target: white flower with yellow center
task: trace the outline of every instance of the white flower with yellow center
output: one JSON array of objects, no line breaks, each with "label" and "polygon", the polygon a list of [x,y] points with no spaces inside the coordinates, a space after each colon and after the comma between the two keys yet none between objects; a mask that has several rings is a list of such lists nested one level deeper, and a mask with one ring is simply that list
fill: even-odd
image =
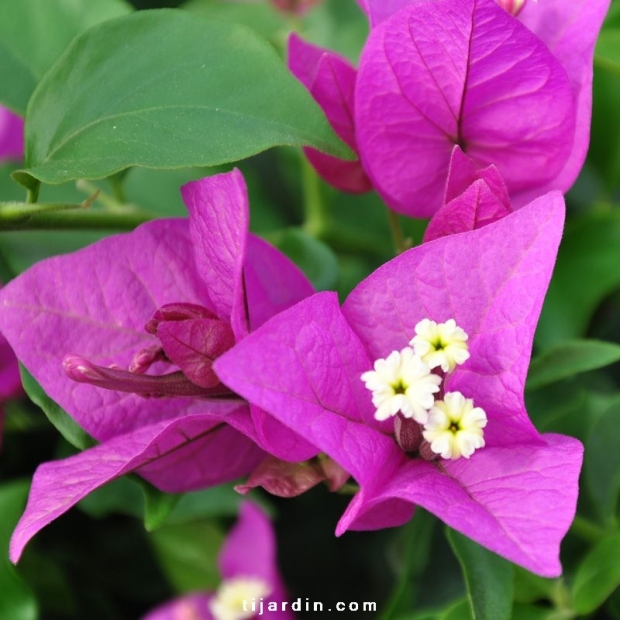
[{"label": "white flower with yellow center", "polygon": [[366,388],[372,391],[372,403],[377,408],[374,418],[382,422],[400,411],[405,418],[412,418],[422,425],[427,421],[429,409],[434,405],[434,393],[439,392],[440,377],[431,373],[428,365],[419,358],[409,346],[399,351],[393,351],[387,358],[375,360],[374,370],[364,373],[360,378],[365,382]]},{"label": "white flower with yellow center", "polygon": [[469,458],[475,450],[484,447],[485,443],[483,429],[487,424],[487,415],[481,407],[474,407],[472,399],[467,399],[459,392],[447,392],[442,401],[436,401],[428,416],[428,420],[424,427],[423,436],[430,445],[431,450],[445,459]]},{"label": "white flower with yellow center", "polygon": [[256,609],[251,611],[251,602],[253,598],[256,602],[262,597],[268,596],[272,590],[264,580],[253,577],[236,577],[222,582],[218,588],[215,596],[209,603],[209,608],[215,620],[245,620],[256,615]]},{"label": "white flower with yellow center", "polygon": [[456,366],[462,364],[470,357],[467,344],[468,336],[464,330],[457,326],[454,319],[450,319],[444,323],[437,323],[429,319],[424,319],[415,326],[416,336],[408,343],[414,348],[416,355],[421,357],[423,361],[427,363],[431,369],[439,367],[445,372],[452,372]]}]

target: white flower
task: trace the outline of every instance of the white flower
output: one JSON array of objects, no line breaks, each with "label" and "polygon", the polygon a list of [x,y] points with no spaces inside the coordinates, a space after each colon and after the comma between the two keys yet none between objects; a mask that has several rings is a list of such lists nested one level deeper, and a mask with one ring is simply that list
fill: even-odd
[{"label": "white flower", "polygon": [[[218,588],[215,596],[209,603],[209,608],[215,620],[245,620],[255,616],[257,612],[251,610],[252,598],[257,602],[259,598],[267,596],[271,593],[271,589],[264,580],[253,577],[244,577],[240,576],[223,581]],[[244,611],[244,601],[246,609]]]},{"label": "white flower", "polygon": [[487,424],[487,416],[483,409],[473,406],[473,400],[465,398],[460,392],[450,392],[445,394],[443,401],[436,401],[434,407],[429,411],[428,421],[425,425],[423,436],[430,445],[431,450],[445,459],[469,458],[475,450],[484,447],[485,443],[483,429]]},{"label": "white flower", "polygon": [[440,377],[431,373],[429,366],[420,359],[409,346],[399,351],[394,351],[385,359],[377,359],[374,364],[374,371],[368,371],[361,376],[367,388],[372,391],[372,402],[377,409],[375,413],[375,419],[382,421],[394,416],[400,411],[404,417],[413,419],[422,425],[427,421],[429,409],[433,406],[434,400],[433,394],[439,391]]},{"label": "white flower", "polygon": [[415,326],[416,336],[408,343],[414,348],[416,355],[420,356],[424,362],[428,364],[431,369],[439,367],[445,372],[452,372],[456,366],[465,362],[469,357],[467,341],[468,337],[464,330],[457,326],[454,319],[450,319],[444,323],[439,324],[429,319],[424,319]]}]

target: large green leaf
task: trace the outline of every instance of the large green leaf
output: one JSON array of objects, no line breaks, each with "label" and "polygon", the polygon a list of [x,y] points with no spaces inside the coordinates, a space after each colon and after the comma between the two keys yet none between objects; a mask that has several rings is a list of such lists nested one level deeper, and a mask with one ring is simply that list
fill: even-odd
[{"label": "large green leaf", "polygon": [[577,571],[573,585],[573,609],[580,614],[588,614],[598,608],[605,600],[620,584],[620,534],[615,534],[602,540],[594,546],[585,558]]},{"label": "large green leaf", "polygon": [[25,391],[32,401],[41,408],[50,421],[67,441],[74,446],[83,450],[93,446],[95,442],[60,406],[47,395],[35,379],[27,370],[24,366],[20,364],[20,370],[22,383]]},{"label": "large green leaf", "polygon": [[25,506],[29,485],[27,481],[15,481],[0,487],[0,553],[3,557],[0,557],[0,618],[9,620],[35,620],[38,616],[36,602],[32,594],[10,563],[8,559],[8,545],[11,534]]},{"label": "large green leaf", "polygon": [[179,10],[143,11],[100,24],[78,37],[41,81],[31,99],[27,112],[26,163],[29,169],[14,176],[28,187],[34,178],[51,184],[79,178],[101,178],[133,165],[164,169],[217,164],[238,160],[277,145],[307,145],[346,158],[350,150],[337,138],[317,104],[281,62],[274,49],[246,27],[230,23],[206,20]]},{"label": "large green leaf", "polygon": [[12,0],[0,0],[0,102],[5,105],[24,115],[29,98],[38,82],[75,36],[92,25],[110,18],[129,13],[132,8],[122,0]]},{"label": "large green leaf", "polygon": [[604,297],[620,287],[620,210],[592,211],[581,217],[574,218],[567,224],[553,277],[547,295],[537,330],[537,343],[546,348],[566,340],[581,337],[586,333],[590,321],[595,310]]},{"label": "large green leaf", "polygon": [[513,587],[513,571],[510,563],[482,547],[473,541],[453,530],[447,529],[447,536],[454,552],[458,558],[465,576],[473,620],[510,620],[512,611]]},{"label": "large green leaf", "polygon": [[533,360],[530,366],[527,383],[528,389],[536,389],[548,384],[577,374],[606,366],[620,360],[620,345],[608,342],[593,340],[574,340],[556,345]]}]

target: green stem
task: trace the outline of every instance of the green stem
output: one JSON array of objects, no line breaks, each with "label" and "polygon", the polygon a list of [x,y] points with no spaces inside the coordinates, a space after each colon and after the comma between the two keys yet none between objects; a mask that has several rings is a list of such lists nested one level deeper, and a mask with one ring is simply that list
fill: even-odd
[{"label": "green stem", "polygon": [[40,187],[40,182],[36,181],[29,186],[27,190],[27,195],[26,202],[32,204],[37,203]]},{"label": "green stem", "polygon": [[303,156],[301,164],[302,170],[302,185],[305,216],[304,229],[311,235],[321,238],[325,232],[329,227],[329,222],[330,218],[328,209],[322,198],[319,177]]},{"label": "green stem", "polygon": [[351,483],[346,483],[339,489],[338,489],[337,493],[343,495],[354,495],[359,492],[360,488],[357,484]]},{"label": "green stem", "polygon": [[609,532],[605,529],[587,518],[580,515],[576,515],[570,529],[570,532],[586,541],[596,543],[609,535]]},{"label": "green stem", "polygon": [[0,203],[0,230],[25,230],[58,229],[72,230],[85,229],[100,229],[131,230],[140,224],[153,219],[150,214],[132,209],[111,212],[103,209],[87,209],[92,199],[79,204],[63,203],[49,203],[33,204],[16,202]]},{"label": "green stem", "polygon": [[108,177],[108,181],[112,189],[112,193],[117,202],[121,204],[125,204],[127,202],[123,185],[123,181],[125,176],[127,172],[127,169],[119,172]]},{"label": "green stem", "polygon": [[389,209],[387,209],[388,218],[397,256],[408,249],[408,245],[404,235],[398,214]]}]

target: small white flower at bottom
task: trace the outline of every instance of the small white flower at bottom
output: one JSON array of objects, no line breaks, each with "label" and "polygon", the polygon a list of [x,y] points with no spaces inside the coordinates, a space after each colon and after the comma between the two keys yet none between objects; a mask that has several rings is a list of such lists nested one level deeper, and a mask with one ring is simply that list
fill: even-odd
[{"label": "small white flower at bottom", "polygon": [[[219,586],[215,596],[209,603],[209,608],[215,620],[246,620],[256,615],[256,611],[252,611],[250,601],[267,596],[271,593],[271,588],[264,580],[254,577],[236,577],[223,581]],[[247,609],[244,610],[244,601]]]},{"label": "small white flower at bottom", "polygon": [[414,349],[416,354],[420,356],[424,362],[428,364],[431,369],[439,367],[445,372],[452,372],[456,366],[465,362],[470,356],[467,343],[468,336],[464,330],[457,326],[454,319],[450,319],[444,323],[437,323],[427,318],[417,323],[415,327],[416,336],[409,343]]},{"label": "small white flower at bottom", "polygon": [[374,416],[378,421],[383,421],[400,412],[406,418],[412,418],[420,424],[426,423],[428,416],[428,411],[434,404],[434,393],[439,392],[440,377],[431,373],[429,366],[420,359],[409,346],[399,351],[393,351],[387,358],[375,360],[374,370],[364,373],[361,378],[372,393],[372,402],[377,409]]},{"label": "small white flower at bottom", "polygon": [[487,415],[481,407],[474,407],[472,399],[467,399],[459,392],[447,392],[444,397],[443,401],[436,401],[434,407],[430,410],[428,420],[424,428],[423,437],[430,445],[431,450],[445,459],[469,458],[475,450],[484,447],[485,443],[483,429],[487,424]]}]

